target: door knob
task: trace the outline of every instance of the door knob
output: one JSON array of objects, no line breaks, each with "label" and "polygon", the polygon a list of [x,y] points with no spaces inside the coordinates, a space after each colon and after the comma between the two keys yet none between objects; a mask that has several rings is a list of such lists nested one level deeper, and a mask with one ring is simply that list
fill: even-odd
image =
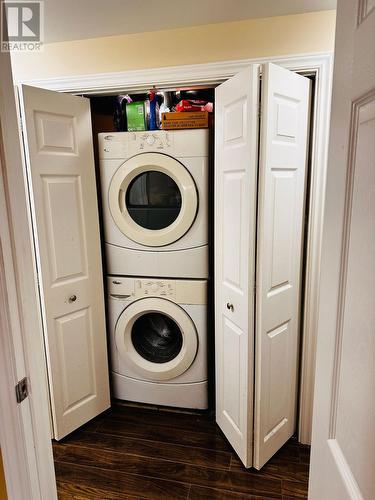
[{"label": "door knob", "polygon": [[72,303],[76,301],[77,297],[76,295],[71,295],[68,300],[70,304],[71,303]]},{"label": "door knob", "polygon": [[227,309],[232,311],[233,313],[234,309],[234,308],[233,304],[228,302],[226,305]]}]

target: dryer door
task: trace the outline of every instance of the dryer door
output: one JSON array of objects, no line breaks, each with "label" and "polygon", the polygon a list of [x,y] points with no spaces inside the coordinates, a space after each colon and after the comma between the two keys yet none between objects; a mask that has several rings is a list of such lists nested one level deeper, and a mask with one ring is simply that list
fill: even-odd
[{"label": "dryer door", "polygon": [[198,199],[196,187],[193,178],[185,167],[177,160],[164,154],[158,153],[145,153],[133,157],[128,160],[117,170],[112,179],[109,190],[109,205],[112,216],[117,226],[124,235],[136,242],[146,246],[165,246],[178,240],[188,231],[194,221],[198,206]]},{"label": "dryer door", "polygon": [[116,325],[115,336],[116,346],[123,359],[138,373],[147,380],[158,381],[170,380],[182,374],[190,367],[194,360],[198,349],[198,343],[196,330],[194,324],[188,314],[180,307],[169,300],[157,298],[148,298],[138,300],[127,307],[120,317]]}]

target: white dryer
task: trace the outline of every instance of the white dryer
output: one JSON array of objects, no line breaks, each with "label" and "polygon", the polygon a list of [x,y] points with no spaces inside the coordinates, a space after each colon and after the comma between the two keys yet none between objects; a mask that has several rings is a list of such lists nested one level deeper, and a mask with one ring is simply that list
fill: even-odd
[{"label": "white dryer", "polygon": [[207,382],[207,282],[203,280],[179,280],[119,277],[110,276],[108,280],[108,309],[109,317],[112,389],[114,397],[124,400],[187,408],[206,409],[208,405]]},{"label": "white dryer", "polygon": [[208,129],[190,130],[105,133],[99,134],[100,171],[107,270],[109,274],[118,275],[208,278]]}]

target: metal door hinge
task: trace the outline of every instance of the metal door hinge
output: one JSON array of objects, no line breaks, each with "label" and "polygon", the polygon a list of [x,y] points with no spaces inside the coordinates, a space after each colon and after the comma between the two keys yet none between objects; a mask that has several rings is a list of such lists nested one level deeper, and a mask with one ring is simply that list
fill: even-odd
[{"label": "metal door hinge", "polygon": [[259,102],[258,107],[258,117],[261,118],[262,112],[262,107],[261,102]]},{"label": "metal door hinge", "polygon": [[15,387],[16,397],[17,403],[20,403],[29,396],[29,386],[27,377],[26,377],[19,381]]}]

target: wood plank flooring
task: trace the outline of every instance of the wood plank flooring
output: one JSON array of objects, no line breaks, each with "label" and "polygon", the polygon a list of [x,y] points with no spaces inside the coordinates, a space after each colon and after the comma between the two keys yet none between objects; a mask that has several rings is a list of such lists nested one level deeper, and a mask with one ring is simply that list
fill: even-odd
[{"label": "wood plank flooring", "polygon": [[116,405],[108,411],[58,443],[53,444],[58,491],[60,500],[107,499],[179,499],[200,500],[217,499],[233,500],[302,499],[307,497],[309,458],[309,447],[300,445],[293,437],[260,471],[244,468],[211,416],[203,414],[179,413],[162,409]]}]

